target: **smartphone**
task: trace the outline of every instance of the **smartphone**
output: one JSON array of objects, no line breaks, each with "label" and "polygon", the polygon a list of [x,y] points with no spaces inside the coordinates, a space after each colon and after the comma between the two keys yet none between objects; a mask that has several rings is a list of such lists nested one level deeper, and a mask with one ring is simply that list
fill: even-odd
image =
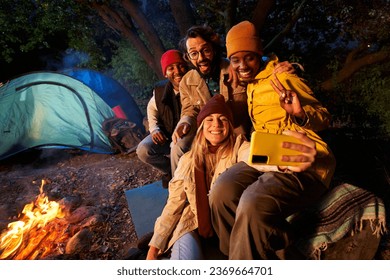
[{"label": "smartphone", "polygon": [[282,142],[291,142],[301,144],[303,143],[300,140],[292,136],[287,135],[259,132],[256,131],[251,134],[250,150],[248,162],[254,165],[258,164],[263,165],[291,166],[295,166],[300,164],[300,162],[290,162],[282,161],[282,155],[297,155],[301,154],[301,152],[288,149],[282,147]]}]

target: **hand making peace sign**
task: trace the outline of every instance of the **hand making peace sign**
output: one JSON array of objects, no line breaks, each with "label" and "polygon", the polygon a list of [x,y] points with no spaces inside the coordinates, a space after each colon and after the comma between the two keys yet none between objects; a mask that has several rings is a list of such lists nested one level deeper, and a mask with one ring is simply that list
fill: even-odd
[{"label": "hand making peace sign", "polygon": [[280,106],[289,114],[298,118],[303,119],[305,118],[305,113],[302,107],[298,97],[296,93],[295,92],[290,90],[286,90],[285,88],[278,79],[275,73],[273,74],[274,78],[275,79],[270,81],[271,85],[273,88],[279,95]]}]

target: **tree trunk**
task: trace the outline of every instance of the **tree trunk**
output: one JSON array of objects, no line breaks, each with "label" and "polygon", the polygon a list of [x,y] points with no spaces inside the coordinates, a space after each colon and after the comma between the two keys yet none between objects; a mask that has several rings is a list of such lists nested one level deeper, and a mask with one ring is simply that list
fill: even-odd
[{"label": "tree trunk", "polygon": [[263,27],[270,10],[273,6],[275,2],[275,0],[259,0],[257,4],[253,13],[252,20],[251,20],[258,30],[261,30]]},{"label": "tree trunk", "polygon": [[[107,5],[96,1],[90,1],[89,6],[95,10],[102,19],[106,25],[125,38],[130,41],[139,54],[160,79],[164,78],[160,70],[160,58],[164,51],[163,45],[152,25],[150,25],[145,16],[137,4],[130,0],[122,0],[122,6],[128,14],[124,15],[118,10]],[[147,40],[147,44],[141,39],[140,32],[142,32]],[[133,23],[129,19],[129,15],[136,24],[138,28],[135,27]],[[86,4],[81,0],[77,0],[81,3]]]},{"label": "tree trunk", "polygon": [[225,23],[226,33],[235,23],[236,25],[236,11],[238,7],[239,1],[240,0],[231,0],[229,1],[224,14],[225,14]]},{"label": "tree trunk", "polygon": [[184,37],[188,29],[195,24],[195,20],[192,9],[190,5],[189,1],[175,0],[170,0],[169,2],[172,13],[178,26],[179,31],[181,36]]},{"label": "tree trunk", "polygon": [[[138,4],[131,0],[121,0],[123,7],[131,17],[134,22],[138,25],[138,29],[144,34],[149,46],[149,52],[153,58],[153,69],[156,73],[158,77],[162,79],[163,76],[160,70],[160,59],[165,50],[163,45],[157,33],[153,27],[146,18],[144,14],[140,8],[139,8]],[[145,50],[140,49],[136,48],[140,53]],[[149,66],[151,64],[148,62]]]},{"label": "tree trunk", "polygon": [[390,55],[390,51],[386,50],[382,50],[375,53],[370,53],[364,56],[360,56],[356,59],[357,56],[368,48],[365,46],[356,49],[350,52],[346,59],[345,63],[341,70],[333,77],[325,81],[320,84],[320,88],[325,91],[329,91],[333,89],[337,83],[340,83],[351,77],[354,73],[358,72],[360,69],[369,65],[379,63],[389,59]]}]

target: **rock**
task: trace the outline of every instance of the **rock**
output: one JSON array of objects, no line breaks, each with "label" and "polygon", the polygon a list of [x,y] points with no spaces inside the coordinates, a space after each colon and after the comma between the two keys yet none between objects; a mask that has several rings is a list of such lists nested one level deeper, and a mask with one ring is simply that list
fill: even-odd
[{"label": "rock", "polygon": [[92,238],[92,234],[90,230],[85,228],[76,233],[73,237],[70,238],[66,245],[65,249],[65,253],[69,255],[72,255],[77,254],[84,251],[88,251],[90,249],[91,245]]},{"label": "rock", "polygon": [[70,216],[66,217],[66,219],[69,223],[74,224],[79,222],[83,220],[88,217],[93,216],[91,215],[95,214],[96,208],[93,206],[81,206],[71,213]]}]

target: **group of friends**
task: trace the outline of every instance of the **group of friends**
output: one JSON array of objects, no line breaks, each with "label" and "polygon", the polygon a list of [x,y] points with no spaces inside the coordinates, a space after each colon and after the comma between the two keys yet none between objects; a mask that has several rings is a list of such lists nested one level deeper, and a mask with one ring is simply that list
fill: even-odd
[{"label": "group of friends", "polygon": [[[147,107],[147,114],[150,134],[139,143],[136,153],[141,160],[160,170],[163,174],[163,183],[170,190],[167,202],[155,224],[153,235],[149,243],[148,259],[205,259],[209,253],[221,259],[245,260],[258,259],[305,258],[291,248],[297,234],[285,218],[317,203],[328,190],[335,168],[335,159],[330,149],[317,133],[327,128],[331,117],[326,108],[321,105],[303,79],[296,75],[292,65],[287,62],[280,63],[275,55],[264,57],[260,36],[250,21],[242,21],[230,29],[226,36],[227,58],[224,57],[220,37],[209,26],[192,26],[179,44],[180,50],[169,50],[161,56],[162,71],[167,79],[157,84]],[[248,164],[251,131],[290,135],[300,140],[300,144],[293,142],[283,142],[283,148],[299,151],[298,155],[283,156],[284,166]]]}]

